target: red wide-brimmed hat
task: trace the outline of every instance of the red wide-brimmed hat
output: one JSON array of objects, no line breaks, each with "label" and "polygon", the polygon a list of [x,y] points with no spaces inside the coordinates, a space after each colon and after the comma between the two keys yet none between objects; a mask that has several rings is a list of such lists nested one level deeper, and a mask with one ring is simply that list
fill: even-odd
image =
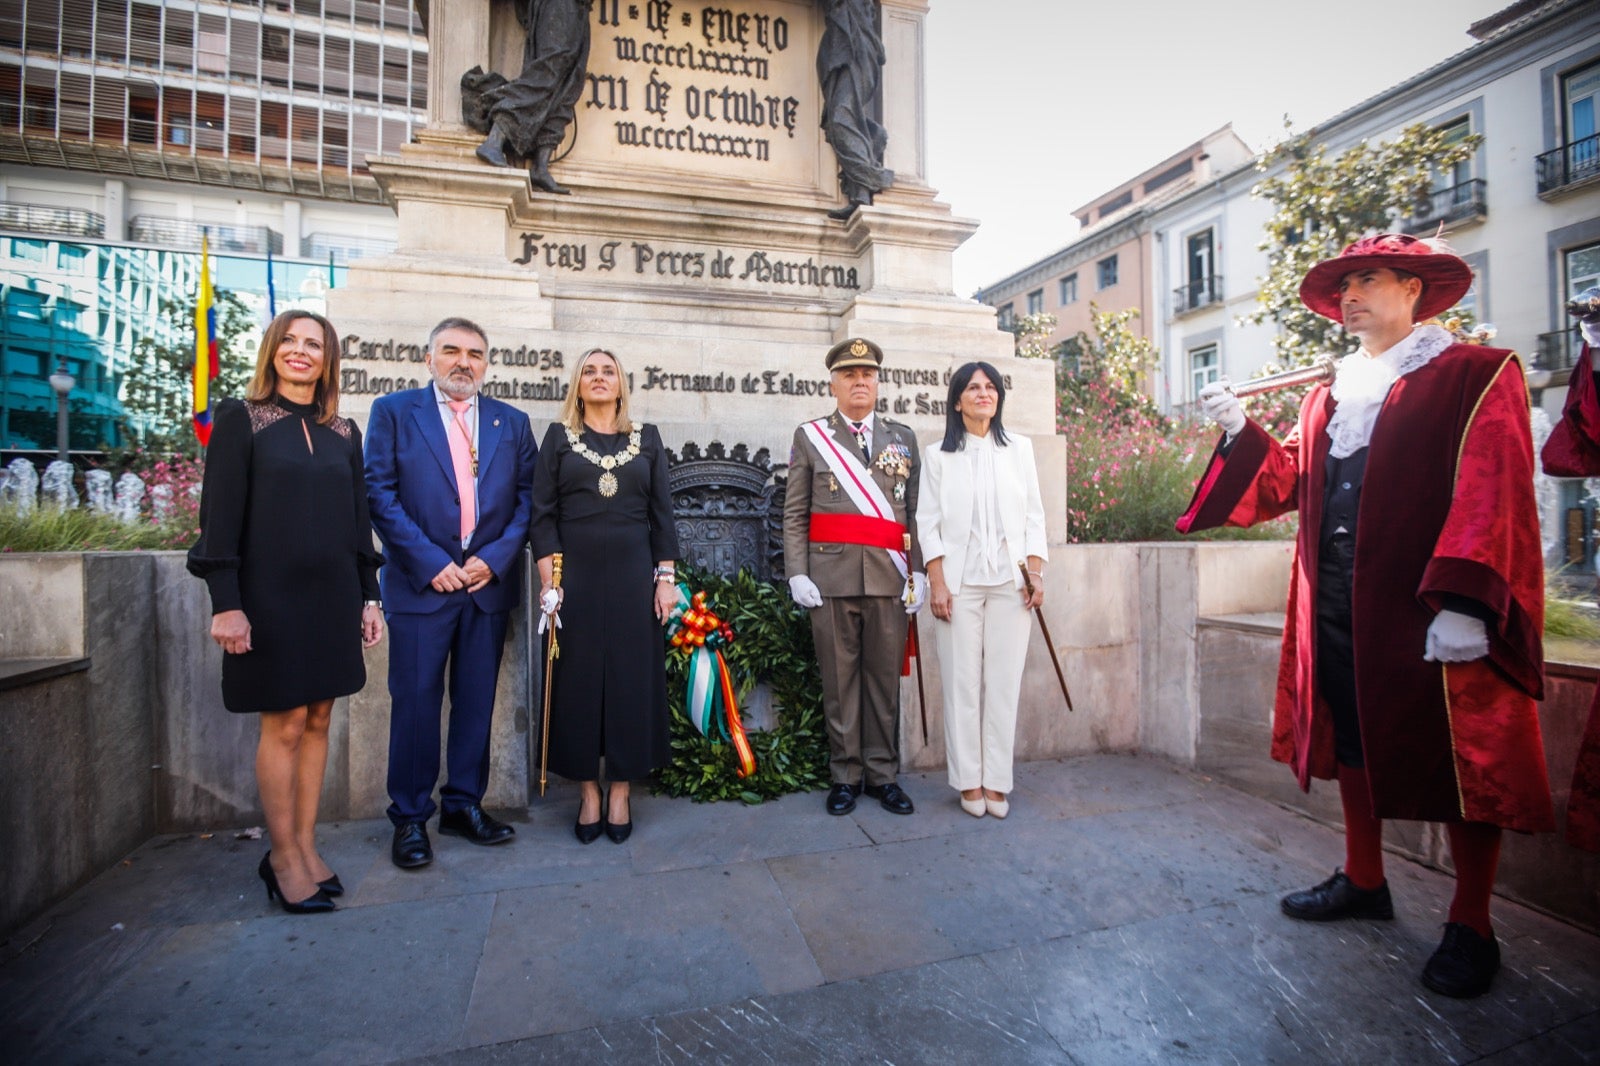
[{"label": "red wide-brimmed hat", "polygon": [[1299,290],[1300,299],[1308,308],[1325,317],[1342,323],[1339,287],[1344,277],[1356,271],[1383,268],[1411,273],[1421,279],[1424,287],[1414,314],[1417,321],[1427,320],[1455,305],[1471,286],[1473,278],[1470,266],[1457,255],[1440,249],[1430,242],[1406,235],[1386,233],[1365,237],[1347,246],[1338,257],[1319,263],[1308,272]]}]

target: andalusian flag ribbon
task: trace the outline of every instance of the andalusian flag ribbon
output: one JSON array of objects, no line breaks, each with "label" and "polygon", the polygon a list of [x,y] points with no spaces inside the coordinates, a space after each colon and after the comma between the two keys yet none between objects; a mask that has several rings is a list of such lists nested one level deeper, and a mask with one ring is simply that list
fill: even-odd
[{"label": "andalusian flag ribbon", "polygon": [[738,762],[738,776],[743,779],[754,773],[756,766],[753,750],[741,721],[737,695],[722,649],[734,641],[733,629],[706,606],[704,592],[697,592],[691,598],[684,586],[679,585],[680,603],[669,620],[668,637],[671,647],[684,650],[689,656],[685,711],[697,730],[714,742],[720,738],[732,742]]},{"label": "andalusian flag ribbon", "polygon": [[208,237],[202,230],[202,255],[200,267],[199,289],[195,313],[195,357],[193,371],[193,420],[197,438],[202,446],[208,446],[212,425],[210,391],[211,381],[218,375],[219,365],[214,296],[210,273]]}]

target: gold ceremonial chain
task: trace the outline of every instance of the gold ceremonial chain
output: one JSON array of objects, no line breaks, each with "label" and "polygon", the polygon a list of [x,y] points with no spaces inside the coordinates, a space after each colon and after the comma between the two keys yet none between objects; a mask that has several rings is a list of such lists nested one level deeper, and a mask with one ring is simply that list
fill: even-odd
[{"label": "gold ceremonial chain", "polygon": [[641,428],[635,427],[629,434],[627,449],[617,455],[601,456],[583,443],[579,434],[570,428],[566,429],[567,438],[572,451],[603,470],[598,483],[598,489],[601,495],[610,498],[618,492],[618,482],[612,470],[626,464],[639,455],[641,448]]}]

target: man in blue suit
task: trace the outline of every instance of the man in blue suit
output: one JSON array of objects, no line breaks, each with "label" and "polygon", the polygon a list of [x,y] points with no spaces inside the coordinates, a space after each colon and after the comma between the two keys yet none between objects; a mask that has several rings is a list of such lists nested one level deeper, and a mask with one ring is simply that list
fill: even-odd
[{"label": "man in blue suit", "polygon": [[519,567],[529,527],[536,446],[528,417],[509,405],[478,393],[486,371],[488,346],[483,329],[463,318],[446,318],[429,335],[426,363],[433,380],[426,386],[382,397],[372,405],[366,437],[366,473],[371,517],[388,559],[379,576],[390,634],[389,677],[391,712],[387,813],[395,826],[391,857],[400,868],[417,868],[433,861],[426,823],[436,809],[432,794],[439,775],[441,709],[448,663],[451,707],[445,784],[440,791],[440,830],[486,846],[510,841],[514,828],[492,818],[480,806],[488,779],[493,703],[509,613],[520,597]]}]

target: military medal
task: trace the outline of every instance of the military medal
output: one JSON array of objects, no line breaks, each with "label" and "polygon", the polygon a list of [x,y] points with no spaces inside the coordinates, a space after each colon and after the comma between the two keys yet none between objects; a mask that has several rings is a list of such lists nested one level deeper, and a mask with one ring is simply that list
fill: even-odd
[{"label": "military medal", "polygon": [[622,453],[611,456],[601,456],[584,443],[578,433],[569,428],[566,431],[568,442],[573,452],[603,470],[597,484],[598,491],[603,497],[610,498],[617,494],[620,485],[613,469],[623,466],[639,455],[641,448],[641,430],[637,426],[629,433],[628,444]]}]

